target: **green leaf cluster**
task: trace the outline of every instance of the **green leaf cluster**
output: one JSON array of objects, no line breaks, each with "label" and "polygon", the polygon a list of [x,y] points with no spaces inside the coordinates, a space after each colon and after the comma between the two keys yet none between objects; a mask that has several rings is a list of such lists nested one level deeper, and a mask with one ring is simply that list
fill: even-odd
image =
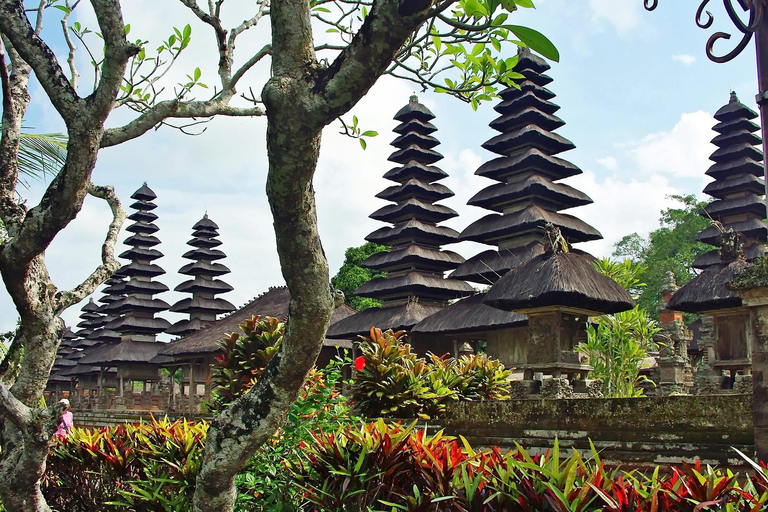
[{"label": "green leaf cluster", "polygon": [[614,256],[627,258],[647,268],[637,278],[648,285],[638,299],[638,305],[654,318],[658,319],[657,307],[661,305],[661,298],[658,292],[662,285],[667,271],[673,272],[678,285],[683,285],[699,273],[692,266],[694,258],[715,248],[696,241],[694,237],[709,226],[710,220],[701,215],[707,203],[698,201],[694,195],[674,195],[670,197],[679,203],[679,207],[666,209],[661,212],[660,227],[652,232],[646,237],[633,233],[622,238],[615,246]]},{"label": "green leaf cluster", "polygon": [[359,311],[373,307],[380,307],[381,302],[375,299],[354,296],[355,290],[363,284],[377,277],[383,277],[387,274],[383,272],[361,267],[360,263],[372,255],[380,252],[389,251],[389,247],[369,242],[361,246],[348,248],[345,252],[345,259],[337,274],[331,279],[331,283],[335,288],[344,292],[347,304]]},{"label": "green leaf cluster", "polygon": [[425,419],[444,416],[447,403],[459,400],[488,400],[509,398],[510,387],[509,380],[510,372],[499,361],[490,359],[485,355],[462,356],[458,359],[430,354],[425,358],[418,357],[404,341],[405,332],[382,331],[373,327],[368,338],[362,340],[359,346],[364,364],[362,369],[357,372],[352,386],[352,398],[360,412],[366,417],[417,417]]}]

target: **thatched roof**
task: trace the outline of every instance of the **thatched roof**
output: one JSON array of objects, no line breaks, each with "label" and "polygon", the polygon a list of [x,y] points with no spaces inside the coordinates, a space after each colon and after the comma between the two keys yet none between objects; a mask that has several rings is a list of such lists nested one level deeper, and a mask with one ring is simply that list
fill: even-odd
[{"label": "thatched roof", "polygon": [[[719,264],[721,258],[719,250],[715,249],[716,250],[709,251],[699,256],[693,261],[692,266],[698,269],[704,269],[711,266]],[[768,253],[768,247],[764,244],[758,243],[744,247],[744,256],[747,261],[753,261],[764,254]]]},{"label": "thatched roof", "polygon": [[594,228],[574,216],[548,211],[536,205],[532,204],[523,209],[507,214],[490,214],[474,222],[465,228],[458,237],[460,241],[474,241],[491,244],[495,241],[514,238],[523,236],[527,232],[539,232],[540,236],[544,236],[544,228],[548,222],[560,228],[563,236],[571,243],[601,239],[602,235]]},{"label": "thatched roof", "polygon": [[511,155],[521,148],[526,147],[534,147],[539,149],[546,154],[557,154],[575,148],[575,146],[572,142],[557,134],[546,130],[535,125],[527,125],[511,132],[503,133],[490,139],[482,145],[482,147],[497,154],[506,155]]},{"label": "thatched roof", "polygon": [[412,179],[429,183],[440,180],[448,176],[446,172],[434,166],[421,164],[415,160],[412,160],[403,165],[396,167],[385,173],[383,177],[389,180],[402,183]]},{"label": "thatched roof", "polygon": [[521,111],[527,108],[535,108],[548,114],[553,114],[561,108],[558,105],[538,97],[534,91],[529,91],[504,101],[494,106],[494,109],[501,114],[509,114]]},{"label": "thatched roof", "polygon": [[[491,128],[503,132],[510,132],[530,124],[538,126],[545,130],[552,131],[565,125],[564,121],[558,117],[541,111],[532,107],[530,107],[521,111],[503,115],[492,121],[489,125]],[[532,85],[524,90],[534,91],[537,96],[542,97],[546,96],[550,98],[554,97],[554,93],[543,88]]]},{"label": "thatched roof", "polygon": [[752,174],[739,174],[734,176],[730,176],[721,180],[712,181],[704,188],[703,192],[711,196],[721,199],[735,192],[748,192],[759,196],[765,193],[765,185],[762,179]]},{"label": "thatched roof", "polygon": [[455,194],[444,185],[437,183],[429,183],[415,179],[410,179],[399,185],[390,186],[379,193],[374,197],[386,200],[397,202],[412,198],[417,198],[429,202],[434,202],[446,198],[451,197]]},{"label": "thatched roof", "polygon": [[157,355],[159,351],[166,344],[159,342],[148,342],[132,341],[128,340],[112,345],[107,345],[96,349],[78,361],[79,364],[88,364],[97,366],[102,365],[107,365],[112,366],[133,363],[138,364],[143,363],[147,363]]},{"label": "thatched roof", "polygon": [[398,245],[405,242],[421,242],[425,244],[438,246],[449,243],[455,243],[459,233],[453,229],[445,226],[437,226],[433,224],[426,223],[416,219],[412,219],[403,223],[390,227],[383,227],[374,231],[364,238],[364,240],[385,245]]},{"label": "thatched roof", "polygon": [[524,313],[529,310],[553,306],[573,308],[596,314],[605,314],[621,312],[633,308],[636,303],[627,292],[614,281],[595,270],[592,257],[580,251],[545,254],[532,259],[527,263],[510,271],[491,287],[484,299],[484,303],[500,309]]},{"label": "thatched roof", "polygon": [[422,221],[438,223],[445,220],[458,216],[457,212],[449,207],[437,204],[431,204],[415,198],[412,198],[400,203],[387,205],[379,209],[369,216],[371,219],[394,223],[403,221],[412,218],[417,218]]},{"label": "thatched roof", "polygon": [[[768,234],[768,224],[763,220],[755,218],[748,218],[747,220],[735,222],[728,222],[725,227],[737,232],[742,233],[745,237],[753,239],[765,241]],[[720,245],[721,230],[714,226],[710,226],[696,236],[696,240],[711,245]]]},{"label": "thatched roof", "polygon": [[536,148],[528,148],[516,155],[507,157],[506,156],[494,158],[480,166],[474,174],[486,177],[502,182],[506,182],[507,178],[519,174],[528,173],[535,170],[536,174],[548,177],[552,180],[557,180],[581,174],[581,170],[573,164],[563,159],[548,155]]},{"label": "thatched roof", "polygon": [[417,302],[412,302],[405,304],[382,308],[370,308],[331,325],[326,336],[332,339],[354,339],[358,336],[364,336],[368,334],[372,326],[382,329],[409,330],[420,321],[441,310],[440,306],[423,305]]},{"label": "thatched roof", "polygon": [[[202,330],[188,336],[172,342],[164,346],[160,353],[167,356],[184,357],[219,353],[217,342],[227,334],[239,331],[239,324],[255,315],[264,316],[270,316],[282,319],[287,318],[290,302],[290,295],[286,287],[275,287],[255,299],[231,314],[211,324]],[[331,324],[342,319],[355,314],[354,310],[345,304],[335,310],[331,319]],[[324,342],[324,347],[332,344]],[[340,345],[334,341],[333,346]]]},{"label": "thatched roof", "polygon": [[544,245],[538,242],[534,242],[528,245],[511,249],[487,250],[469,259],[448,276],[453,279],[458,279],[483,284],[490,284],[494,283],[511,269],[528,261],[532,258],[544,253]]},{"label": "thatched roof", "polygon": [[747,261],[740,259],[729,264],[721,263],[711,266],[683,286],[673,295],[667,305],[667,309],[696,313],[742,307],[742,302],[736,293],[728,289],[726,285],[732,280],[735,275],[747,266]]},{"label": "thatched roof", "polygon": [[468,201],[468,205],[477,206],[493,211],[502,212],[513,204],[531,201],[550,210],[557,211],[593,203],[590,197],[582,192],[568,185],[555,183],[542,176],[532,175],[527,178],[509,183],[500,183],[487,187],[476,194]]},{"label": "thatched roof", "polygon": [[145,181],[142,186],[138,189],[131,195],[131,199],[135,199],[141,201],[151,201],[157,198],[157,197],[153,190],[149,188]]},{"label": "thatched roof", "polygon": [[756,112],[740,102],[735,92],[731,92],[730,100],[726,105],[722,107],[715,113],[714,118],[719,121],[723,122],[739,118],[753,119],[759,116]]},{"label": "thatched roof", "polygon": [[706,205],[705,210],[707,217],[722,221],[729,217],[742,213],[756,215],[761,219],[766,217],[766,205],[761,195],[751,193],[747,193],[740,197],[718,200]]},{"label": "thatched roof", "polygon": [[483,304],[484,294],[476,294],[470,297],[463,299],[424,319],[413,327],[412,332],[439,334],[466,334],[515,327],[527,326],[527,317],[514,312],[505,311]]},{"label": "thatched roof", "polygon": [[393,131],[397,133],[405,133],[413,131],[426,134],[437,131],[437,127],[431,123],[422,119],[416,118],[408,118],[408,115],[405,120],[396,126]]},{"label": "thatched roof", "polygon": [[396,270],[400,267],[405,268],[412,266],[425,270],[442,271],[453,269],[460,265],[464,262],[464,258],[452,251],[434,249],[414,244],[410,244],[404,248],[390,251],[383,251],[372,255],[360,263],[361,267],[383,270]]},{"label": "thatched roof", "polygon": [[356,289],[354,294],[367,297],[382,298],[412,295],[425,298],[432,298],[438,300],[446,300],[466,296],[473,293],[473,288],[465,282],[453,279],[445,279],[441,277],[421,273],[416,270],[403,275],[391,277],[375,278],[365,283]]}]

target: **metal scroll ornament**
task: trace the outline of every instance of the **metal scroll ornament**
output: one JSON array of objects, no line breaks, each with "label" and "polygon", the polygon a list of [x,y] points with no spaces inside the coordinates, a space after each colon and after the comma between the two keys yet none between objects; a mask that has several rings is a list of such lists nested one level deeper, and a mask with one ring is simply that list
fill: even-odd
[{"label": "metal scroll ornament", "polygon": [[[709,59],[718,63],[728,62],[740,54],[748,44],[750,40],[764,18],[765,11],[768,7],[768,0],[723,0],[724,7],[729,17],[738,31],[742,34],[741,39],[733,50],[724,55],[719,56],[714,53],[714,46],[717,41],[731,39],[731,34],[719,31],[712,34],[706,44],[706,54]],[[711,27],[714,21],[714,16],[706,9],[711,0],[703,0],[697,10],[695,19],[697,26],[703,29],[707,29]],[[658,0],[644,0],[645,10],[652,11],[658,7]],[[742,17],[737,11],[736,4],[742,9]],[[748,21],[744,22],[743,13],[748,13]]]}]

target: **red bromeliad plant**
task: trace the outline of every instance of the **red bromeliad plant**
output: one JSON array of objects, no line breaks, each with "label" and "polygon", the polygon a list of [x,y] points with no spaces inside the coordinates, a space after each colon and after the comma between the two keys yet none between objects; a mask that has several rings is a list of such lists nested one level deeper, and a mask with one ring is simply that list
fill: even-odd
[{"label": "red bromeliad plant", "polygon": [[212,400],[212,408],[217,409],[222,408],[251,389],[267,364],[279,349],[285,330],[285,324],[273,317],[264,317],[254,316],[239,325],[241,333],[231,333],[217,343],[222,350],[222,354],[216,357],[211,369],[211,380],[213,385]]}]

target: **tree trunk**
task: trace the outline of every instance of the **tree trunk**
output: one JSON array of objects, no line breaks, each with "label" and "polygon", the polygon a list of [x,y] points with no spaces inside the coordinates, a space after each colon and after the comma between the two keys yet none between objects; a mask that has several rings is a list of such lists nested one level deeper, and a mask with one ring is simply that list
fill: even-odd
[{"label": "tree trunk", "polygon": [[233,510],[236,493],[234,478],[254,451],[274,434],[281,425],[319,353],[332,311],[328,267],[318,233],[312,177],[316,168],[320,143],[320,132],[307,134],[296,96],[280,86],[269,94],[274,102],[267,135],[270,166],[268,177],[267,191],[272,211],[282,272],[291,293],[291,312],[281,350],[273,359],[254,388],[211,422],[207,437],[205,458],[197,480],[193,508],[197,512],[227,512]]},{"label": "tree trunk", "polygon": [[58,403],[45,408],[39,408],[40,402],[55,355],[63,325],[56,315],[52,304],[55,290],[46,272],[43,255],[38,255],[26,269],[14,269],[2,268],[2,277],[23,319],[18,342],[24,347],[24,363],[10,391],[17,400],[33,411],[30,422],[20,426],[6,419],[0,433],[2,452],[0,456],[0,495],[8,511],[42,512],[50,510],[40,490],[40,480],[45,471],[50,437],[57,428],[60,414]]}]

